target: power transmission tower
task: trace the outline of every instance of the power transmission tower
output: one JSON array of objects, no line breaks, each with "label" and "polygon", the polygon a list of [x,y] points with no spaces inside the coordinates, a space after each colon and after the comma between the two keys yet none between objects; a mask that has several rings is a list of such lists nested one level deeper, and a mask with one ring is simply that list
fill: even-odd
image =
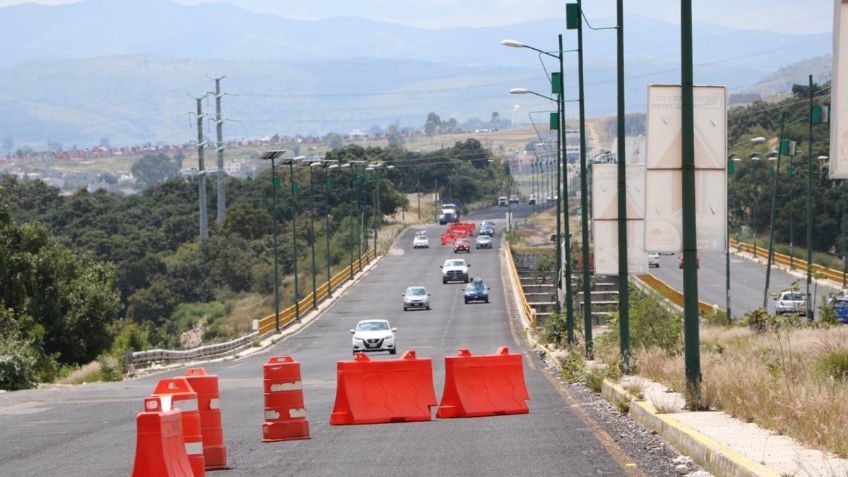
[{"label": "power transmission tower", "polygon": [[224,167],[224,150],[222,126],[223,121],[222,117],[221,104],[222,95],[220,87],[220,81],[226,77],[222,76],[214,79],[215,83],[216,121],[217,142],[216,146],[217,154],[217,222],[219,225],[223,224],[225,217],[225,210]]},{"label": "power transmission tower", "polygon": [[200,238],[203,240],[208,239],[207,199],[206,198],[206,174],[204,160],[204,149],[206,145],[203,136],[203,124],[204,116],[202,112],[202,101],[205,97],[195,97],[196,105],[197,127],[198,176],[199,174],[199,200],[200,222]]}]

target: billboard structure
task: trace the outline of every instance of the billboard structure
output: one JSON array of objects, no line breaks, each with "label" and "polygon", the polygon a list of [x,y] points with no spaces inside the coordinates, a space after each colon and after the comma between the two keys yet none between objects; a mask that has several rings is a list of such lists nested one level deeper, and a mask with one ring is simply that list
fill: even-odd
[{"label": "billboard structure", "polygon": [[[592,164],[592,205],[595,273],[599,275],[618,275],[618,217],[617,164]],[[648,267],[644,244],[645,186],[645,164],[626,165],[627,186],[626,191],[628,255],[628,273],[635,274],[647,273]]]},{"label": "billboard structure", "polygon": [[[648,252],[678,252],[682,250],[682,136],[681,87],[676,85],[653,85],[649,87],[647,124],[644,247]],[[696,86],[694,90],[695,116],[695,178],[697,241],[698,250],[725,251],[727,213],[727,178],[726,174],[727,128],[726,88],[722,86]]]},{"label": "billboard structure", "polygon": [[848,80],[848,0],[834,0],[833,55],[831,101],[831,134],[829,162],[829,170],[830,178],[837,179],[848,179],[848,91],[841,91],[840,85]]}]

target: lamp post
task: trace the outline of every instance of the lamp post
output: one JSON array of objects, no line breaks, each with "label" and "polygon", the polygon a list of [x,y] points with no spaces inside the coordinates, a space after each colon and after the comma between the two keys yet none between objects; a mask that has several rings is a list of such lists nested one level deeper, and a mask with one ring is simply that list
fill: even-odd
[{"label": "lamp post", "polygon": [[[557,111],[555,115],[551,114],[550,128],[557,129],[556,170],[556,210],[556,235],[555,239],[556,253],[556,270],[557,278],[555,283],[557,290],[555,301],[555,307],[556,313],[561,313],[561,303],[560,296],[562,288],[563,259],[562,254],[562,196],[560,192],[562,184],[561,177],[562,149],[561,134],[558,133],[563,130],[564,117],[563,112],[563,88],[561,34],[560,38],[560,48],[556,55],[534,48],[514,40],[505,40],[501,42],[506,46],[521,48],[527,48],[557,59],[559,62],[560,70],[559,74],[552,77],[552,90],[556,95],[556,99],[524,88],[514,88],[510,90],[510,94],[531,94],[557,103]],[[566,283],[567,323],[573,323],[573,318],[571,301],[570,274],[566,273]],[[568,232],[568,220],[566,220],[566,235]],[[570,256],[566,256],[566,262],[570,262]],[[570,255],[567,250],[566,255]]]},{"label": "lamp post", "polygon": [[776,168],[772,169],[773,173],[772,178],[772,191],[771,206],[769,228],[769,246],[767,254],[767,266],[763,297],[763,308],[767,310],[768,291],[770,283],[771,266],[773,261],[774,251],[774,232],[776,216],[776,203],[778,183],[778,177],[780,169],[780,163],[781,157],[784,152],[789,153],[788,146],[784,149],[784,130],[786,114],[784,110],[781,115],[778,144],[778,150],[769,154],[769,160],[775,160],[776,155]]},{"label": "lamp post", "polygon": [[275,300],[275,332],[280,334],[279,314],[280,316],[279,272],[277,219],[278,221],[277,196],[278,180],[276,176],[275,160],[284,154],[286,150],[272,150],[264,153],[261,157],[262,160],[271,160],[272,194],[272,218],[273,250],[274,272],[274,278],[275,286],[274,290]]},{"label": "lamp post", "polygon": [[311,258],[312,268],[311,272],[312,284],[312,303],[313,309],[317,309],[317,281],[316,277],[317,273],[316,265],[315,244],[314,218],[315,212],[314,200],[315,184],[313,176],[313,171],[315,167],[321,167],[321,162],[313,162],[308,164],[310,175],[309,177],[310,181],[310,214],[310,238]]},{"label": "lamp post", "polygon": [[330,172],[339,168],[338,163],[332,163],[327,166],[327,171],[325,181],[325,201],[326,207],[325,214],[325,229],[326,251],[327,286],[327,295],[332,297],[332,282],[331,267],[330,244],[330,214],[331,210],[330,201],[330,193],[332,185],[331,174]]},{"label": "lamp post", "polygon": [[281,163],[289,166],[291,188],[291,195],[292,203],[295,208],[295,211],[292,216],[292,250],[294,277],[294,285],[295,291],[294,300],[296,316],[296,320],[300,322],[300,307],[299,303],[300,299],[297,262],[298,253],[296,235],[296,215],[297,193],[299,189],[299,185],[294,180],[294,164],[304,158],[304,156],[298,156],[291,159],[284,159]]}]

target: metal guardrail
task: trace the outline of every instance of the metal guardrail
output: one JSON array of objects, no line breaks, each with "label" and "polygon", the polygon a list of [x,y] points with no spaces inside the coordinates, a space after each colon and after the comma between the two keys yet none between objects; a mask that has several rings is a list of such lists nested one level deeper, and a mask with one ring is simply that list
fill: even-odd
[{"label": "metal guardrail", "polygon": [[[828,279],[846,286],[846,274],[842,271],[832,269],[813,263],[812,268],[813,276]],[[780,253],[774,252],[773,258],[775,263],[789,267],[791,269],[798,268],[804,270],[807,268],[807,261]],[[755,256],[767,259],[768,253],[768,248],[762,247],[756,247],[752,244],[730,240],[731,248],[736,248],[738,252],[745,252],[750,253]]]},{"label": "metal guardrail", "polygon": [[[128,371],[143,368],[155,363],[174,363],[221,357],[250,345],[255,341],[276,329],[276,314],[271,314],[258,320],[258,329],[238,338],[227,342],[203,346],[186,350],[166,350],[158,349],[126,353],[124,359],[124,369]],[[279,313],[280,328],[286,327],[296,319],[296,307],[292,305]],[[330,281],[333,289],[350,279],[352,267],[348,266],[333,276]],[[312,308],[313,297],[312,292],[299,301],[299,306],[302,314]],[[316,289],[315,296],[316,302],[320,302],[328,296],[328,287],[326,282]],[[363,266],[375,258],[377,253],[373,250],[362,255],[361,262]],[[359,258],[353,262],[355,271],[359,265]]]},{"label": "metal guardrail", "polygon": [[[259,331],[260,335],[264,335],[276,329],[276,314],[271,314],[264,317],[259,320]],[[296,309],[293,304],[289,307],[280,311],[280,327],[282,328],[288,325],[296,319]],[[333,288],[350,278],[350,265],[331,278],[331,283],[334,283]],[[298,305],[302,313],[312,308],[312,292],[299,301]],[[327,284],[325,283],[316,289],[316,302],[323,300],[327,295]],[[363,266],[368,263],[376,257],[376,252],[372,250],[362,255],[361,259]],[[358,260],[355,260],[354,267],[356,269],[358,265]]]},{"label": "metal guardrail", "polygon": [[535,328],[537,325],[535,310],[530,306],[525,296],[521,282],[509,244],[507,243],[504,247],[508,265],[508,271],[513,284],[513,286],[520,299],[521,306],[525,314],[533,327]]},{"label": "metal guardrail", "polygon": [[202,359],[209,359],[223,356],[250,345],[260,336],[258,331],[254,330],[248,334],[227,342],[203,346],[186,350],[170,350],[156,349],[144,351],[125,353],[125,369],[128,371],[148,366],[154,363],[170,363],[192,361]]},{"label": "metal guardrail", "polygon": [[[684,306],[684,297],[683,293],[674,288],[670,285],[651,274],[639,274],[637,278],[671,302],[681,308]],[[698,301],[699,309],[702,314],[712,314],[721,307],[703,301]]]}]

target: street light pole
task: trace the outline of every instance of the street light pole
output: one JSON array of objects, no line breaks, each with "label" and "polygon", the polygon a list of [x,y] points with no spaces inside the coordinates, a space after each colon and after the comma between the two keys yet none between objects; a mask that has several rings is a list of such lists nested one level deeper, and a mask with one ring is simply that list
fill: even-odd
[{"label": "street light pole", "polygon": [[283,150],[275,150],[273,151],[268,151],[261,156],[261,160],[271,160],[272,195],[272,218],[273,250],[274,272],[274,280],[275,286],[274,290],[275,306],[275,331],[278,335],[280,331],[279,314],[280,316],[280,292],[278,238],[278,227],[277,186],[278,180],[276,176],[275,159],[286,152]]},{"label": "street light pole", "polygon": [[618,137],[617,158],[618,244],[619,261],[618,265],[619,281],[619,317],[620,351],[622,358],[622,366],[624,374],[631,374],[631,361],[629,327],[629,286],[626,185],[626,175],[625,112],[624,49],[623,0],[617,0],[617,118]]},{"label": "street light pole", "polygon": [[774,169],[774,173],[772,179],[772,191],[769,232],[769,246],[767,256],[767,266],[763,296],[763,308],[767,310],[768,298],[768,291],[770,283],[770,277],[774,253],[774,241],[776,213],[776,201],[781,157],[783,152],[784,132],[786,113],[784,110],[781,115],[778,144],[776,169]]},{"label": "street light pole", "polygon": [[681,53],[682,73],[681,77],[682,131],[682,198],[684,281],[684,337],[685,369],[687,384],[687,396],[693,408],[700,408],[701,398],[700,388],[701,380],[699,323],[696,219],[694,125],[692,13],[692,0],[681,0]]},{"label": "street light pole", "polygon": [[809,74],[809,104],[808,127],[808,146],[807,169],[807,206],[806,210],[807,220],[807,256],[806,285],[806,305],[805,316],[808,323],[812,320],[812,309],[810,289],[812,280],[812,241],[813,237],[812,216],[812,174],[813,170],[812,165],[813,143],[813,112],[814,106],[813,101],[814,95],[813,86],[813,76]]},{"label": "street light pole", "polygon": [[588,214],[588,182],[587,177],[588,169],[587,162],[585,112],[583,40],[582,0],[577,0],[575,13],[573,9],[571,15],[577,18],[570,21],[569,29],[577,28],[578,45],[577,49],[578,61],[578,90],[579,112],[580,146],[581,201],[581,227],[583,274],[583,300],[585,353],[587,358],[593,359],[592,314],[590,248]]},{"label": "street light pole", "polygon": [[326,207],[325,214],[325,229],[326,251],[327,284],[327,295],[332,297],[332,282],[331,267],[330,244],[330,214],[331,210],[330,203],[330,191],[332,186],[331,175],[331,171],[339,168],[338,164],[330,164],[327,168],[325,182],[325,203]]},{"label": "street light pole", "polygon": [[295,208],[295,210],[292,215],[292,252],[294,275],[294,287],[295,291],[294,300],[295,304],[296,320],[300,322],[300,312],[299,299],[300,301],[298,278],[297,260],[298,254],[296,235],[296,206],[297,201],[296,190],[296,185],[293,174],[295,160],[291,158],[288,162],[290,174],[292,204]]},{"label": "street light pole", "polygon": [[315,215],[314,206],[314,195],[315,185],[313,175],[314,166],[320,165],[320,163],[311,163],[307,166],[309,167],[310,191],[310,209],[309,213],[310,217],[310,238],[311,256],[312,268],[311,272],[312,284],[312,301],[313,309],[317,309],[317,299],[316,295],[317,287],[317,281],[316,277],[317,273],[316,265],[315,246],[314,215]]}]

